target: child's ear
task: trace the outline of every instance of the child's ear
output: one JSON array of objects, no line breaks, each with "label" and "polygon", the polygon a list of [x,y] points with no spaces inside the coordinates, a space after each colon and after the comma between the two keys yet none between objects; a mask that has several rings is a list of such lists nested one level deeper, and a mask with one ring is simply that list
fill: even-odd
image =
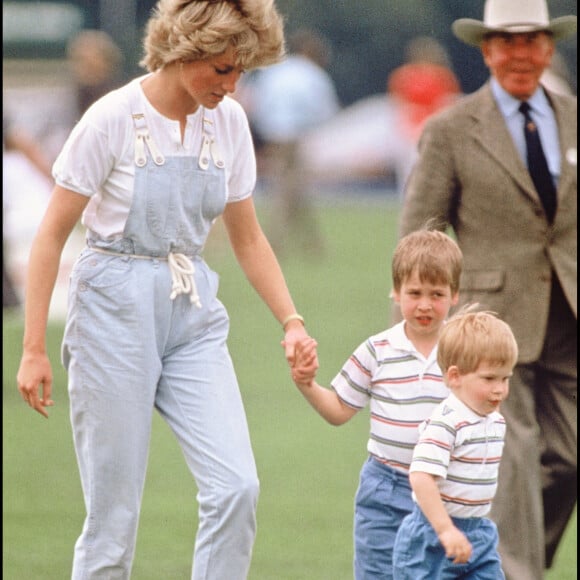
[{"label": "child's ear", "polygon": [[397,304],[401,303],[400,302],[400,292],[394,289],[392,289],[390,293],[390,298]]},{"label": "child's ear", "polygon": [[446,378],[446,383],[451,389],[455,388],[459,385],[461,376],[459,369],[456,365],[451,365],[447,370],[445,374]]},{"label": "child's ear", "polygon": [[457,305],[459,298],[459,292],[455,292],[452,296],[451,304],[454,306]]}]

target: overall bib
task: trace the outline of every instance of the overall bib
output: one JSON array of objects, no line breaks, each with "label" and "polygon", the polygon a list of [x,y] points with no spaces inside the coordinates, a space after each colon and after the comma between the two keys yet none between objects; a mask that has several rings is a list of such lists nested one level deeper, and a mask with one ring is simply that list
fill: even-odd
[{"label": "overall bib", "polygon": [[[68,372],[72,427],[87,515],[74,554],[72,580],[130,579],[147,464],[153,409],[157,409],[176,436],[198,488],[199,524],[195,545],[192,580],[242,580],[247,577],[256,527],[255,516],[259,485],[244,409],[234,369],[226,344],[229,327],[229,316],[217,297],[218,277],[200,256],[213,220],[224,210],[226,199],[224,165],[213,137],[211,118],[202,110],[203,138],[199,157],[163,157],[149,135],[144,114],[133,113],[136,134],[134,194],[123,236],[116,241],[104,240],[90,234],[70,276],[69,307],[62,352],[64,365]],[[156,577],[166,578],[164,570],[159,569]]]}]

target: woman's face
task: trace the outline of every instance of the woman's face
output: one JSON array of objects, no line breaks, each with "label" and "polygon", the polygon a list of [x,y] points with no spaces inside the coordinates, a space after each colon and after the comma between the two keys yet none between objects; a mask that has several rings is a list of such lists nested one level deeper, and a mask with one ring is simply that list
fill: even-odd
[{"label": "woman's face", "polygon": [[223,100],[224,96],[235,91],[236,85],[244,71],[241,67],[236,64],[234,48],[230,48],[223,54],[203,60],[199,60],[179,63],[180,70],[179,75],[183,88],[196,103],[206,108],[213,109]]}]

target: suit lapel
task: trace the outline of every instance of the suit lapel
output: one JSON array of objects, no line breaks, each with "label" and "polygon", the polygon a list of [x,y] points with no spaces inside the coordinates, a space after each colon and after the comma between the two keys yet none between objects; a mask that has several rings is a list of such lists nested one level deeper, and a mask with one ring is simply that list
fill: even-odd
[{"label": "suit lapel", "polygon": [[503,117],[496,104],[488,83],[480,90],[478,99],[474,100],[474,120],[476,127],[474,132],[475,138],[491,157],[512,176],[522,190],[536,201],[540,201],[539,195],[535,189],[529,173],[514,144]]}]

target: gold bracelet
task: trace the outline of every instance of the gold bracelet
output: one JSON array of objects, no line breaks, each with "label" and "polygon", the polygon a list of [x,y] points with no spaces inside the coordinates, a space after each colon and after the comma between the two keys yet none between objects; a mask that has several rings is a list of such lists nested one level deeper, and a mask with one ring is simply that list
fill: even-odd
[{"label": "gold bracelet", "polygon": [[286,326],[290,321],[295,320],[299,320],[304,326],[304,318],[300,315],[297,313],[293,313],[285,318],[282,322],[282,326],[284,331]]}]

